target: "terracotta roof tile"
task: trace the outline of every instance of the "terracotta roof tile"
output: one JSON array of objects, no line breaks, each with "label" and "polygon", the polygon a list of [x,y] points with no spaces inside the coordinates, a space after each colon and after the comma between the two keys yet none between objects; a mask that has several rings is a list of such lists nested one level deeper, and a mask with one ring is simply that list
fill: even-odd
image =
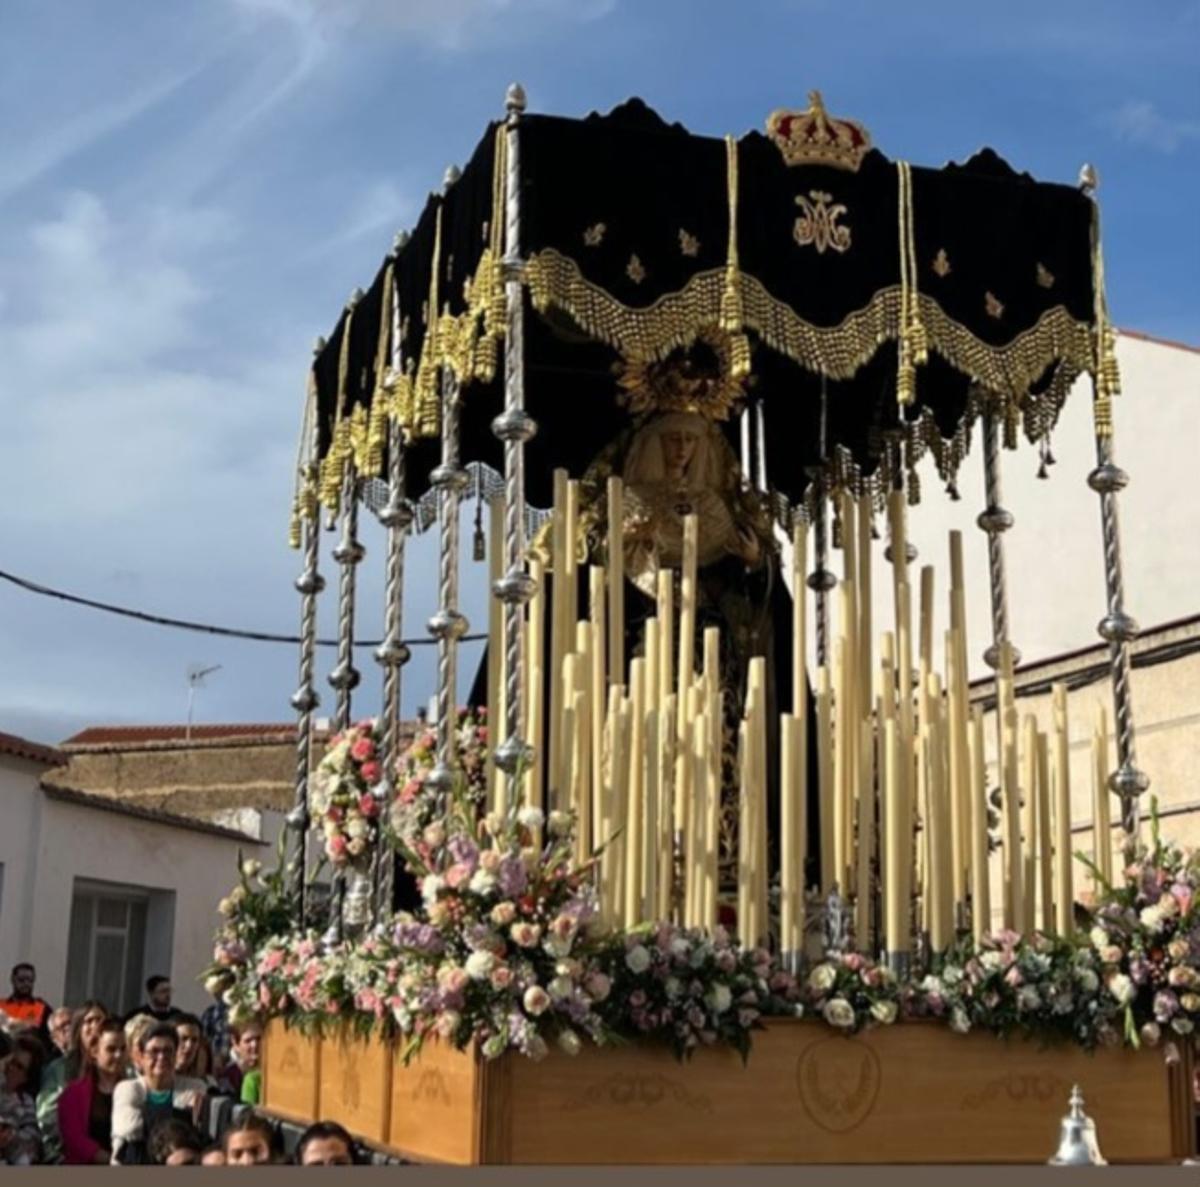
[{"label": "terracotta roof tile", "polygon": [[[67,747],[122,744],[134,744],[150,742],[185,742],[188,738],[188,727],[184,724],[128,725],[88,727],[64,741],[62,745]],[[191,726],[190,739],[197,741],[208,741],[230,738],[250,738],[289,739],[295,737],[296,725],[292,723],[251,723],[199,724]]]},{"label": "terracotta roof tile", "polygon": [[61,766],[67,763],[69,757],[60,750],[11,734],[0,732],[0,753],[7,754],[52,766]]}]

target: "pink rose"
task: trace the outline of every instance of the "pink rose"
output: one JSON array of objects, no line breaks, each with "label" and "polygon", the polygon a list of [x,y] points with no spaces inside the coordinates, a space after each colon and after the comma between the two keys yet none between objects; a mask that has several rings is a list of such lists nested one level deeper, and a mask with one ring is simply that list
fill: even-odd
[{"label": "pink rose", "polygon": [[496,849],[486,849],[480,854],[479,863],[481,869],[490,874],[494,874],[498,871],[502,861],[502,855]]},{"label": "pink rose", "polygon": [[1012,987],[1019,987],[1023,982],[1023,977],[1018,966],[1012,965],[1005,974],[1004,979],[1007,984]]},{"label": "pink rose", "polygon": [[414,778],[409,780],[405,784],[401,791],[400,796],[401,801],[407,804],[412,802],[420,792],[421,788],[421,782]]},{"label": "pink rose", "polygon": [[379,763],[374,760],[369,760],[362,765],[361,772],[362,778],[369,784],[377,783],[381,777],[382,769]]},{"label": "pink rose", "polygon": [[557,939],[564,942],[572,940],[578,931],[578,920],[572,916],[561,914],[550,923],[550,930]]},{"label": "pink rose", "polygon": [[358,810],[364,817],[373,818],[378,814],[378,803],[373,795],[368,792],[359,797],[358,806]]},{"label": "pink rose", "polygon": [[511,983],[513,976],[512,970],[507,966],[501,965],[493,970],[490,976],[490,981],[494,989],[501,990],[507,988]]},{"label": "pink rose", "polygon": [[459,966],[444,966],[438,973],[438,984],[447,994],[457,994],[463,991],[468,983],[469,977],[465,969]]},{"label": "pink rose", "polygon": [[605,1000],[611,992],[611,979],[605,974],[597,970],[588,974],[584,984],[585,989],[595,1002],[599,1002]]},{"label": "pink rose", "polygon": [[541,986],[535,985],[527,989],[523,998],[523,1004],[527,1013],[536,1017],[543,1013],[550,1006],[550,996]]},{"label": "pink rose", "polygon": [[529,948],[535,947],[541,937],[541,929],[538,925],[526,922],[519,922],[512,925],[510,934],[514,942],[520,947]]},{"label": "pink rose", "polygon": [[344,859],[347,851],[347,840],[342,834],[336,834],[328,839],[326,845],[327,852],[331,858],[335,860]]},{"label": "pink rose", "polygon": [[359,739],[351,746],[350,753],[352,758],[359,762],[365,762],[375,757],[375,745],[370,739],[365,737]]},{"label": "pink rose", "polygon": [[444,875],[446,884],[452,889],[457,889],[469,880],[473,871],[468,863],[458,862],[448,868]]}]

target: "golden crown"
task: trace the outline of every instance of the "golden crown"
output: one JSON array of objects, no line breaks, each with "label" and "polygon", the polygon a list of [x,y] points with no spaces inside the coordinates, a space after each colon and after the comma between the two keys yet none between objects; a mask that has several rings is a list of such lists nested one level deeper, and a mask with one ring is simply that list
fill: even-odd
[{"label": "golden crown", "polygon": [[870,135],[861,124],[853,120],[831,117],[826,111],[819,90],[809,93],[810,107],[803,111],[779,109],[771,113],[766,122],[767,133],[780,149],[788,165],[818,163],[853,171],[858,170],[865,155],[872,148]]},{"label": "golden crown", "polygon": [[663,360],[623,360],[618,367],[618,385],[622,390],[619,400],[632,415],[648,412],[691,412],[713,421],[727,421],[732,411],[745,396],[746,380],[733,376],[731,336],[717,327],[707,327],[699,333],[693,344],[675,350]]}]

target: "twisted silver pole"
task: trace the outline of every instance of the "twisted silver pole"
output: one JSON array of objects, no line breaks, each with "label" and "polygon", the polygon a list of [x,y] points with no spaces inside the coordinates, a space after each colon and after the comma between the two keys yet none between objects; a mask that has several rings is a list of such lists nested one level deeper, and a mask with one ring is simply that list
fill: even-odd
[{"label": "twisted silver pole", "polygon": [[[404,430],[394,413],[389,420],[388,455],[388,501],[377,516],[388,532],[385,589],[384,637],[374,654],[383,671],[381,730],[381,762],[383,774],[375,793],[379,809],[373,858],[374,912],[377,926],[384,927],[391,916],[394,880],[394,852],[384,843],[384,831],[394,796],[394,780],[399,748],[402,670],[411,657],[411,650],[403,641],[403,611],[404,567],[407,535],[414,518],[413,508],[405,493],[406,471]],[[392,382],[400,377],[403,365],[400,338],[400,311],[397,291],[393,305],[390,370]],[[399,235],[393,249],[397,253],[407,244],[407,233]]]},{"label": "twisted silver pole", "polygon": [[[1114,463],[1111,395],[1120,389],[1116,360],[1107,339],[1111,332],[1106,315],[1098,208],[1094,206],[1093,229],[1093,268],[1096,356],[1093,374],[1093,402],[1097,465],[1088,477],[1088,484],[1100,497],[1108,612],[1098,625],[1098,633],[1109,643],[1110,669],[1113,692],[1118,767],[1109,777],[1109,788],[1119,797],[1126,856],[1132,858],[1139,843],[1141,809],[1138,798],[1149,788],[1150,778],[1136,766],[1129,644],[1138,635],[1138,623],[1125,611],[1117,494],[1129,483],[1128,475]],[[1080,189],[1094,204],[1098,179],[1095,169],[1086,163],[1080,173]]]},{"label": "twisted silver pole", "polygon": [[[1001,645],[1009,640],[1009,628],[1005,554],[1003,534],[1013,526],[1013,515],[1002,506],[998,407],[990,400],[983,418],[985,494],[986,506],[977,518],[977,525],[988,535],[988,557],[992,615],[993,641],[984,654],[985,662],[995,671],[999,672]],[[1012,653],[1014,666],[1020,659],[1020,654],[1014,646]]]},{"label": "twisted silver pole", "polygon": [[[351,463],[347,469],[342,492],[341,520],[342,536],[332,555],[339,566],[338,639],[338,662],[328,678],[337,695],[333,725],[334,732],[344,731],[351,724],[352,694],[362,677],[354,665],[354,641],[356,574],[357,566],[365,556],[365,550],[358,540],[358,494],[356,477]],[[343,915],[346,904],[346,875],[343,869],[334,872],[331,890],[332,897],[330,923],[324,938],[327,943],[336,943],[343,938]]]},{"label": "twisted silver pole", "polygon": [[815,593],[814,616],[816,661],[818,668],[828,664],[828,595],[837,585],[836,575],[827,568],[828,542],[827,498],[822,475],[813,518],[814,538],[814,567],[807,579],[808,588]]},{"label": "twisted silver pole", "polygon": [[[289,895],[296,906],[297,922],[300,932],[305,930],[307,911],[305,874],[307,833],[309,826],[308,791],[311,764],[313,711],[319,706],[319,696],[314,686],[315,651],[317,628],[317,597],[326,583],[319,572],[320,521],[315,514],[303,522],[304,569],[295,582],[295,588],[301,595],[301,637],[299,659],[299,684],[290,701],[297,714],[297,720],[294,804],[285,821],[291,833],[286,876]],[[314,490],[317,479],[316,466],[308,466],[303,480],[306,487]]]},{"label": "twisted silver pole", "polygon": [[521,608],[534,594],[534,581],[525,569],[525,522],[524,445],[536,434],[536,423],[524,409],[524,301],[520,236],[521,196],[519,121],[527,100],[519,84],[511,85],[506,95],[505,172],[505,246],[503,262],[506,308],[505,363],[505,409],[492,423],[493,434],[504,443],[505,481],[505,574],[493,585],[493,593],[504,605],[503,625],[505,700],[505,737],[494,752],[495,763],[507,775],[509,806],[518,803],[518,774],[532,759],[532,749],[522,737],[521,700],[522,682],[521,657],[524,616]]},{"label": "twisted silver pole", "polygon": [[1127,847],[1136,848],[1140,827],[1139,797],[1149,788],[1149,777],[1137,768],[1131,685],[1130,642],[1138,635],[1138,624],[1125,610],[1117,493],[1128,484],[1128,475],[1114,463],[1111,436],[1096,434],[1097,466],[1088,476],[1088,484],[1100,497],[1108,611],[1098,625],[1098,632],[1109,644],[1110,669],[1113,692],[1118,767],[1109,777],[1109,788],[1120,797],[1122,826]]},{"label": "twisted silver pole", "polygon": [[439,608],[428,622],[429,633],[438,643],[437,716],[437,751],[435,764],[424,782],[437,798],[439,815],[446,811],[457,764],[455,741],[456,727],[457,653],[458,641],[469,629],[468,621],[457,608],[461,496],[469,482],[469,474],[459,466],[459,423],[460,415],[459,382],[448,365],[442,369],[442,461],[431,475],[431,483],[439,492],[440,547],[439,568]]}]

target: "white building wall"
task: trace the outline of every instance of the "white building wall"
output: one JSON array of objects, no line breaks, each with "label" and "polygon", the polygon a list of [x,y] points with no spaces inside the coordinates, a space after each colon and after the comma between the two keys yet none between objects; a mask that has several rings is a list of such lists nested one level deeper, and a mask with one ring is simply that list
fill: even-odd
[{"label": "white building wall", "polygon": [[[44,769],[15,759],[0,760],[0,793],[3,797],[4,827],[0,829],[0,859],[5,865],[3,899],[0,903],[0,964],[4,973],[17,960],[29,959],[38,969],[38,991],[54,1004],[62,1003],[65,987],[69,925],[76,878],[117,884],[151,892],[146,974],[163,973],[173,980],[176,1006],[199,1012],[210,1000],[196,978],[210,960],[213,935],[220,921],[215,906],[236,882],[237,849],[263,859],[264,847],[249,838],[243,841],[54,799],[41,791],[36,781]],[[173,909],[153,892],[174,892]]]}]

